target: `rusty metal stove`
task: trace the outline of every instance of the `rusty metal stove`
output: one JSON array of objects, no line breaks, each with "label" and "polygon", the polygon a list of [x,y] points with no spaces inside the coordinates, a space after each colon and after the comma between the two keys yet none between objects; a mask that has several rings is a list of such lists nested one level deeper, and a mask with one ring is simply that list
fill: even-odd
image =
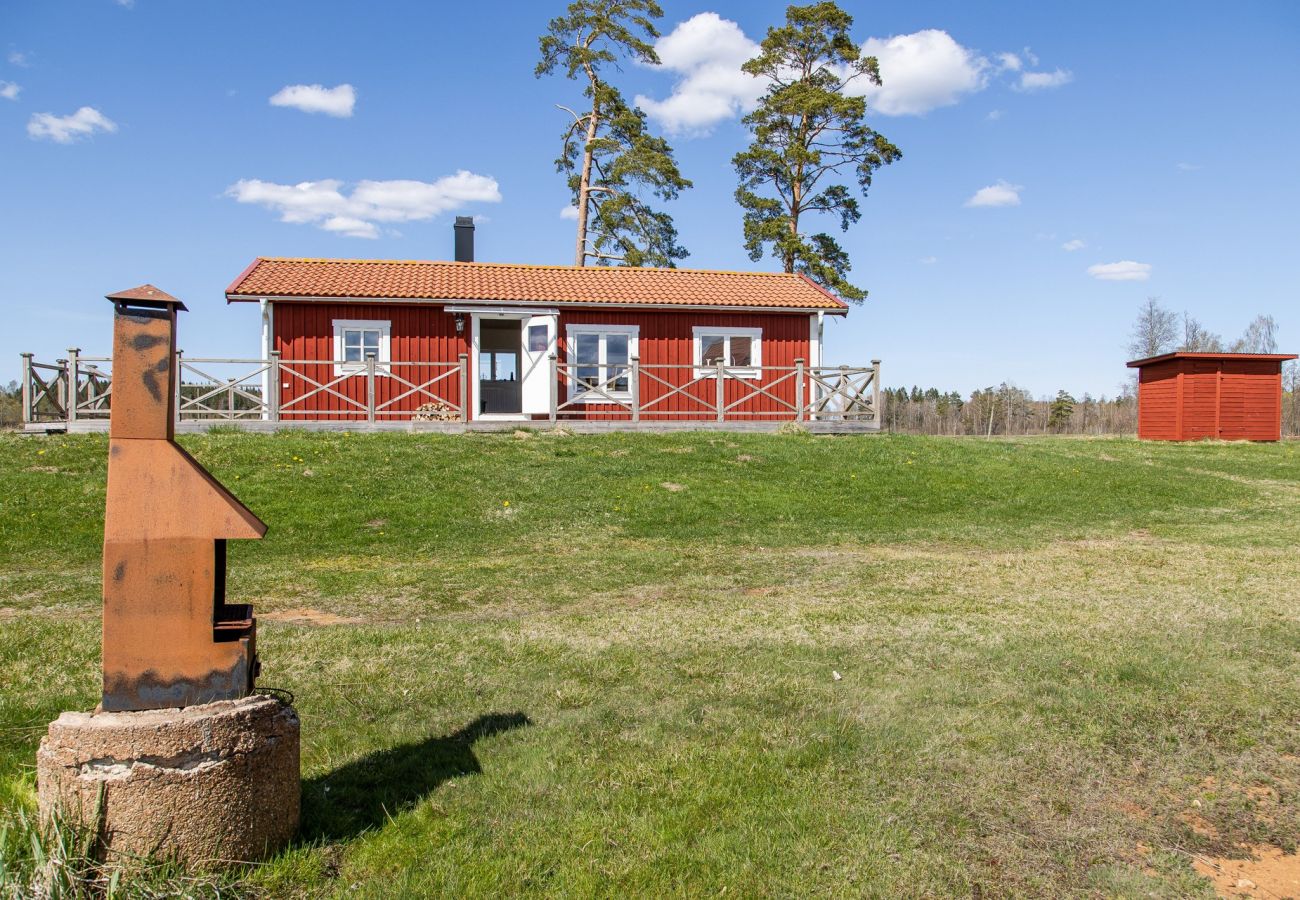
[{"label": "rusty metal stove", "polygon": [[180,707],[248,696],[257,674],[256,625],[250,605],[225,603],[227,539],[261,539],[267,527],[174,441],[176,319],[184,304],[150,284],[107,296],[115,305],[110,442],[103,564],[103,710],[120,711]]}]

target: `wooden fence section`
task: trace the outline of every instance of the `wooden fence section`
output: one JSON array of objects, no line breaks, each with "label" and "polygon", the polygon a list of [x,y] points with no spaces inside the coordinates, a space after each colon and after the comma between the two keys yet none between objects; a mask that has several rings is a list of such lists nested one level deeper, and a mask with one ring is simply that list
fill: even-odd
[{"label": "wooden fence section", "polygon": [[[549,412],[525,418],[562,422],[654,423],[839,422],[880,428],[880,360],[867,367],[809,366],[800,358],[792,366],[644,365],[635,357],[625,366],[592,367],[551,357]],[[189,358],[177,352],[177,423],[269,422],[286,424],[315,422],[366,423],[425,421],[464,423],[477,418],[470,409],[471,369],[466,354],[447,362],[284,360],[275,352],[267,359]],[[36,426],[108,421],[112,397],[111,359],[84,356],[72,348],[67,358],[48,365],[23,353],[22,406],[24,424]]]}]

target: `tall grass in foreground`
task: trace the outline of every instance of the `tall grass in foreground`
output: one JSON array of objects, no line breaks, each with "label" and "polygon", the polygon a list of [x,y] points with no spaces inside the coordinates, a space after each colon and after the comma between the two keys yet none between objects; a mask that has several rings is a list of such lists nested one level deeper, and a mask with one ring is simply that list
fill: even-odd
[{"label": "tall grass in foreground", "polygon": [[0,822],[0,900],[117,900],[121,898],[195,898],[249,897],[254,892],[231,876],[188,874],[177,864],[150,860],[130,860],[110,864],[98,859],[96,827],[79,826],[58,816],[45,823],[29,807],[21,806],[6,812]]}]

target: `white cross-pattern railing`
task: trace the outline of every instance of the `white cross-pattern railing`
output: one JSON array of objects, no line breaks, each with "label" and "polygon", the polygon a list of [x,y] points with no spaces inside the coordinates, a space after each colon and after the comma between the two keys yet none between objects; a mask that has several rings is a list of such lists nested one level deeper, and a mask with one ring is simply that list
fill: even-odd
[{"label": "white cross-pattern railing", "polygon": [[[644,364],[634,356],[625,363],[594,365],[550,357],[549,421],[583,419],[739,422],[743,421],[854,422],[880,427],[880,360],[868,367],[809,366],[800,358],[791,366]],[[234,422],[252,420],[289,423],[328,420],[368,422],[411,420],[427,407],[435,419],[464,422],[471,418],[469,397],[471,369],[466,353],[454,361],[397,361],[285,360],[276,352],[266,359],[190,358],[177,351],[175,364],[178,380],[175,413],[177,422]],[[83,356],[76,347],[54,364],[36,362],[32,354],[22,354],[22,411],[25,424],[107,420],[112,406],[111,358]]]},{"label": "white cross-pattern railing", "polygon": [[[792,420],[798,422],[821,421],[857,421],[879,426],[880,392],[880,360],[873,360],[871,367],[810,367],[800,358],[791,366],[660,364],[644,364],[634,357],[625,364],[582,364],[551,357],[556,376],[551,379],[550,420],[625,415],[636,424],[644,418],[726,422],[731,421]],[[607,377],[584,378],[580,372],[593,370]]]}]

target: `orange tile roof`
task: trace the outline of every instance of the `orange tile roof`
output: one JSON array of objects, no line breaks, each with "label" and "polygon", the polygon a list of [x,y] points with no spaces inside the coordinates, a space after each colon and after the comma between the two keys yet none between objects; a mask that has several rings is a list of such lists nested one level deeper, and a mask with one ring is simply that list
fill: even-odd
[{"label": "orange tile roof", "polygon": [[282,258],[258,258],[226,289],[228,301],[276,297],[461,300],[625,306],[726,307],[845,312],[848,305],[800,274],[616,267],[593,267],[425,261]]}]

